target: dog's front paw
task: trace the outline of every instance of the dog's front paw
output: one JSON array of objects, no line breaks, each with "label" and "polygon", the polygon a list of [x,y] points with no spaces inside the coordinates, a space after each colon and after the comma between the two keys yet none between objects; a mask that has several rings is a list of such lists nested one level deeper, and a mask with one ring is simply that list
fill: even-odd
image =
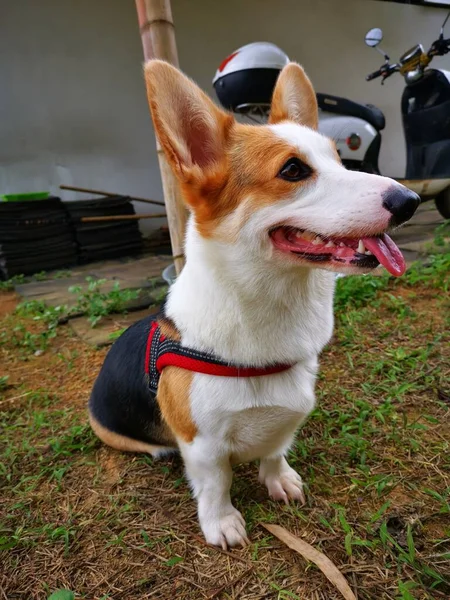
[{"label": "dog's front paw", "polygon": [[232,506],[230,512],[222,516],[218,519],[205,519],[201,521],[201,525],[206,541],[210,544],[220,547],[225,550],[229,547],[240,546],[245,547],[250,543],[247,537],[245,523],[244,519],[239,511]]},{"label": "dog's front paw", "polygon": [[260,474],[261,483],[265,484],[268,490],[269,496],[276,501],[282,501],[288,504],[290,500],[298,501],[304,505],[306,501],[303,489],[303,481],[299,474],[286,463],[278,472],[270,472],[265,474],[263,468]]}]

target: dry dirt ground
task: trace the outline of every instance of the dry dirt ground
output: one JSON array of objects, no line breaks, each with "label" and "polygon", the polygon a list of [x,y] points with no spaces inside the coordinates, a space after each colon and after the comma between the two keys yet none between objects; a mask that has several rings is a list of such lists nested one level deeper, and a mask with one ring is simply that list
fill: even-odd
[{"label": "dry dirt ground", "polygon": [[348,278],[340,281],[336,305],[337,322],[334,339],[323,354],[317,390],[318,407],[301,432],[289,458],[308,484],[307,506],[281,506],[269,500],[265,489],[258,483],[256,465],[238,466],[231,496],[246,519],[252,544],[245,550],[224,551],[208,547],[201,538],[193,502],[178,458],[157,462],[146,456],[124,454],[103,446],[92,434],[86,420],[86,405],[92,385],[107,351],[83,345],[68,326],[58,326],[50,337],[46,322],[13,311],[18,301],[13,291],[0,293],[0,600],[45,600],[55,589],[73,590],[75,598],[123,600],[271,599],[332,600],[342,597],[320,570],[270,535],[259,523],[277,523],[326,554],[345,576],[358,599],[450,599],[450,358],[448,253],[430,267],[411,274],[399,283],[384,277]]}]

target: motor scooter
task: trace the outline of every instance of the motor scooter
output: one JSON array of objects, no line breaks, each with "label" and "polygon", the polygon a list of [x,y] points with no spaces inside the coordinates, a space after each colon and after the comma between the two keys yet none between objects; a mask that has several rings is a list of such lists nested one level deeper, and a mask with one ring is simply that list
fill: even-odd
[{"label": "motor scooter", "polygon": [[442,26],[439,37],[426,52],[421,44],[417,44],[402,55],[397,63],[391,64],[388,55],[378,47],[383,37],[381,29],[375,28],[366,33],[365,41],[368,46],[376,48],[386,58],[384,63],[378,70],[366,76],[367,82],[381,77],[382,84],[395,73],[400,73],[404,78],[406,85],[402,95],[401,108],[405,136],[407,159],[406,178],[397,180],[420,195],[423,200],[435,199],[438,210],[446,218],[450,218],[450,72],[442,69],[431,69],[429,66],[434,57],[444,55],[450,52],[450,39],[444,39],[444,28],[450,16],[449,12]]},{"label": "motor scooter", "polygon": [[[274,44],[266,42],[253,42],[238,49],[223,60],[216,72],[213,83],[217,96],[222,106],[244,119],[260,123],[266,122],[270,108],[271,98],[277,78],[281,70],[289,61],[287,54]],[[383,113],[374,106],[361,104],[342,98],[321,93],[317,93],[319,109],[319,131],[334,139],[344,166],[353,170],[368,171],[376,170],[381,137],[378,132],[384,128],[385,120]]]},{"label": "motor scooter", "polygon": [[[378,70],[367,76],[368,81],[381,77],[381,83],[395,73],[400,73],[405,79],[406,87],[402,95],[401,108],[405,135],[407,158],[406,178],[395,178],[401,183],[419,194],[423,201],[435,199],[437,209],[446,218],[450,218],[450,71],[428,68],[434,57],[446,55],[450,50],[450,39],[444,39],[444,28],[450,16],[450,11],[442,25],[439,37],[426,53],[421,43],[416,45],[401,56],[398,63],[390,64],[389,56],[378,47],[383,37],[382,30],[376,27],[366,34],[365,41],[368,46],[376,48],[384,56],[385,62]],[[257,42],[239,49],[224,60],[217,71],[213,81],[217,95],[223,106],[260,123],[267,118],[272,92],[279,72],[289,60],[285,53],[272,44]],[[381,110],[370,104],[363,105],[341,97],[317,93],[319,109],[319,131],[335,141],[344,166],[350,169],[380,174],[378,161],[381,145],[381,132],[385,126],[385,119]]]}]

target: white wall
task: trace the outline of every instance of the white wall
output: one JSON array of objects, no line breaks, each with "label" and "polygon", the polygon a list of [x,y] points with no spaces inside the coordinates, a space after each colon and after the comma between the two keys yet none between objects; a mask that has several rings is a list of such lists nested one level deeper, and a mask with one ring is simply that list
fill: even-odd
[{"label": "white wall", "polygon": [[[38,190],[49,190],[67,199],[90,197],[58,190],[61,183],[131,194],[162,200],[162,194],[155,148],[142,73],[142,49],[136,15],[135,3],[131,0],[0,0],[0,193],[16,193]],[[137,208],[142,212],[152,211],[152,205],[137,204]]]},{"label": "white wall", "polygon": [[[372,27],[381,27],[384,33],[383,48],[395,63],[400,55],[416,43],[421,42],[427,50],[433,40],[437,38],[447,10],[428,7],[420,7],[373,0],[237,0],[215,0],[172,0],[182,68],[211,93],[211,78],[221,60],[234,49],[250,41],[269,41],[279,45],[292,59],[302,63],[318,91],[349,97],[355,101],[372,103],[382,109],[386,116],[387,125],[383,137],[380,165],[381,171],[390,176],[403,176],[405,168],[405,153],[400,111],[400,101],[404,83],[401,76],[395,74],[382,87],[379,80],[365,82],[365,76],[381,66],[383,58],[378,52],[364,44],[365,33]],[[433,60],[433,66],[450,69],[450,55]],[[446,31],[450,38],[450,21]]]},{"label": "white wall", "polygon": [[[161,199],[162,195],[153,137],[141,73],[142,51],[133,0],[0,0],[0,193],[48,189],[58,194],[60,182]],[[377,105],[385,112],[387,120],[380,164],[386,175],[402,175],[405,166],[400,114],[400,98],[404,83],[400,76],[393,76],[383,87],[377,82],[366,83],[365,75],[380,66],[383,57],[363,44],[364,33],[371,27],[382,27],[385,35],[383,46],[393,60],[419,40],[427,47],[437,36],[446,11],[370,0],[194,0],[172,0],[181,67],[213,95],[211,80],[220,61],[233,50],[249,41],[266,40],[278,44],[294,59],[303,64],[318,90]],[[434,65],[450,69],[450,56],[435,60]],[[137,209],[147,213],[152,207],[138,204]],[[65,191],[63,198],[74,198],[74,194]]]}]

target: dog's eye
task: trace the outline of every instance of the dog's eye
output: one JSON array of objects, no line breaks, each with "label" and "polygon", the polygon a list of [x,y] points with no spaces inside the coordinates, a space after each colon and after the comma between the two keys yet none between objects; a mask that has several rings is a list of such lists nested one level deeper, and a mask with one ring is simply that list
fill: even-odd
[{"label": "dog's eye", "polygon": [[310,167],[297,158],[290,158],[284,165],[277,176],[287,181],[296,182],[305,179],[311,175],[312,171]]}]

